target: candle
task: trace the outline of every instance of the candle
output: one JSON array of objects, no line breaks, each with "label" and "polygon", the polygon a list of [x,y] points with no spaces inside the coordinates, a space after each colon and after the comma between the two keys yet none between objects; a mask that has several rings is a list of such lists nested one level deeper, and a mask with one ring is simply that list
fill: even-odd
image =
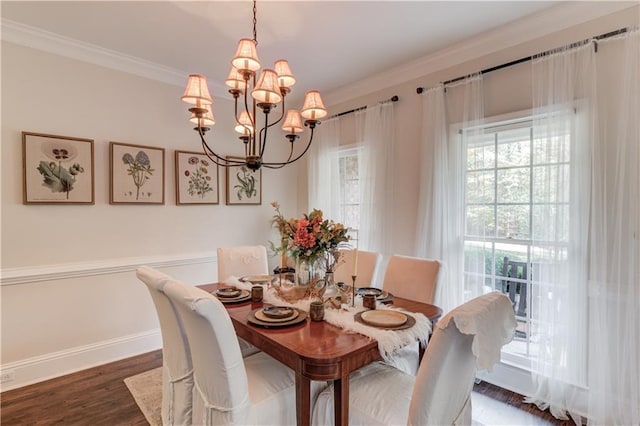
[{"label": "candle", "polygon": [[357,276],[358,262],[358,251],[357,246],[354,250],[354,262],[353,275],[356,276]]},{"label": "candle", "polygon": [[280,254],[280,268],[284,268],[285,267],[284,262],[284,254],[282,251]]}]

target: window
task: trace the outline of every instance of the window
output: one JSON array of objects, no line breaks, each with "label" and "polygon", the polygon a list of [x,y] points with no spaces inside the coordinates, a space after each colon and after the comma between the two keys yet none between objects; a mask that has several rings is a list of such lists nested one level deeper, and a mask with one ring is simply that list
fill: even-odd
[{"label": "window", "polygon": [[344,225],[353,231],[350,233],[353,244],[357,241],[360,222],[360,215],[359,211],[360,205],[359,169],[358,156],[361,148],[346,148],[340,150],[339,155],[340,198],[340,220]]},{"label": "window", "polygon": [[[515,338],[504,350],[514,356],[505,358],[526,366],[526,359],[536,356],[536,322],[532,318],[532,297],[540,293],[541,282],[536,276],[544,259],[562,260],[566,256],[568,212],[570,135],[567,130],[554,133],[552,137],[535,137],[532,116],[523,119],[498,122],[478,128],[464,129],[461,133],[466,142],[465,175],[464,274],[466,299],[494,290],[507,294],[512,301],[518,324]],[[556,220],[547,224],[550,210]],[[571,114],[561,114],[569,120]],[[571,127],[562,125],[563,130]]]}]

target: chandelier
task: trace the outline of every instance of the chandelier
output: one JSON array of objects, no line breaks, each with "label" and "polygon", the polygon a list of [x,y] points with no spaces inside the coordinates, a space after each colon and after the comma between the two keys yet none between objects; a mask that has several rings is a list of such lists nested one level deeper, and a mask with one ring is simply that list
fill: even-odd
[{"label": "chandelier", "polygon": [[[253,39],[244,38],[239,41],[237,51],[231,62],[231,69],[225,83],[234,99],[235,130],[244,146],[244,158],[225,158],[215,152],[205,139],[205,134],[215,123],[212,109],[213,101],[208,88],[206,77],[197,73],[189,75],[186,89],[181,99],[193,106],[188,109],[192,114],[189,121],[197,125],[194,129],[199,134],[204,152],[212,161],[221,166],[225,167],[246,165],[250,170],[258,170],[263,166],[269,168],[280,168],[301,158],[308,150],[312,142],[315,128],[327,114],[325,107],[318,91],[314,90],[306,92],[301,111],[290,109],[285,112],[285,99],[296,81],[286,60],[280,59],[275,62],[273,69],[264,69],[256,76],[261,67],[257,54],[257,37],[256,0],[253,0]],[[263,160],[267,143],[268,130],[280,123],[285,118],[281,127],[286,133],[285,138],[291,143],[287,160],[276,162]],[[294,142],[300,137],[298,133],[304,132],[304,127],[309,127],[310,131],[309,139],[301,153],[294,157]],[[264,115],[264,125],[257,131],[256,118],[260,112]],[[274,110],[279,106],[281,111],[277,119],[272,118]]]}]

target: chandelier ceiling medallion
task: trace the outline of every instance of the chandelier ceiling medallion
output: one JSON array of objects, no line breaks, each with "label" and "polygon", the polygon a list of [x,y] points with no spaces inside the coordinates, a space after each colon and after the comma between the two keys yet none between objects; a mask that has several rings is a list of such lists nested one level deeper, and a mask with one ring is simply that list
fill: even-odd
[{"label": "chandelier ceiling medallion", "polygon": [[[312,90],[306,93],[301,111],[290,109],[285,113],[285,99],[296,81],[286,60],[280,59],[275,62],[273,69],[263,69],[258,77],[257,74],[261,67],[256,48],[258,43],[257,38],[256,0],[253,0],[253,39],[244,38],[239,41],[237,51],[231,62],[232,66],[225,83],[234,99],[235,131],[239,134],[244,146],[244,159],[230,159],[217,154],[205,140],[205,133],[216,123],[212,112],[213,100],[208,89],[206,77],[199,74],[190,74],[186,89],[181,99],[192,105],[189,110],[192,114],[190,120],[199,134],[204,152],[213,162],[224,167],[245,165],[252,170],[258,170],[263,166],[269,168],[280,168],[301,158],[308,150],[312,142],[315,128],[327,114],[325,107],[318,91]],[[275,162],[262,160],[266,149],[268,130],[281,122],[284,117],[284,122],[281,127],[286,133],[285,137],[291,143],[288,157],[285,161]],[[305,148],[300,154],[294,156],[294,143],[299,137],[298,133],[304,132],[304,127],[310,127],[310,136]],[[264,114],[264,126],[256,131],[256,119],[258,111]],[[281,104],[279,119],[270,121],[271,114]]]}]

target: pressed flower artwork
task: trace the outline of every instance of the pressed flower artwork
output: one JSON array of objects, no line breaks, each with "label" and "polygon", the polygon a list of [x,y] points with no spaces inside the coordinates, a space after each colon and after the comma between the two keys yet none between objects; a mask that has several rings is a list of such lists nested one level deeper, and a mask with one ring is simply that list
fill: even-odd
[{"label": "pressed flower artwork", "polygon": [[164,148],[110,142],[111,186],[110,200],[111,204],[164,204]]},{"label": "pressed flower artwork", "polygon": [[[262,186],[262,169],[255,171],[251,170],[245,166],[234,166],[226,168],[226,205],[257,205],[261,204]],[[235,157],[227,157],[227,159],[238,159]]]},{"label": "pressed flower artwork", "polygon": [[23,154],[23,203],[28,204],[94,204],[93,140],[28,132],[22,132]]},{"label": "pressed flower artwork", "polygon": [[219,193],[218,166],[205,155],[201,153],[182,151],[175,151],[176,189],[176,202],[178,205],[189,204],[219,204]]}]

